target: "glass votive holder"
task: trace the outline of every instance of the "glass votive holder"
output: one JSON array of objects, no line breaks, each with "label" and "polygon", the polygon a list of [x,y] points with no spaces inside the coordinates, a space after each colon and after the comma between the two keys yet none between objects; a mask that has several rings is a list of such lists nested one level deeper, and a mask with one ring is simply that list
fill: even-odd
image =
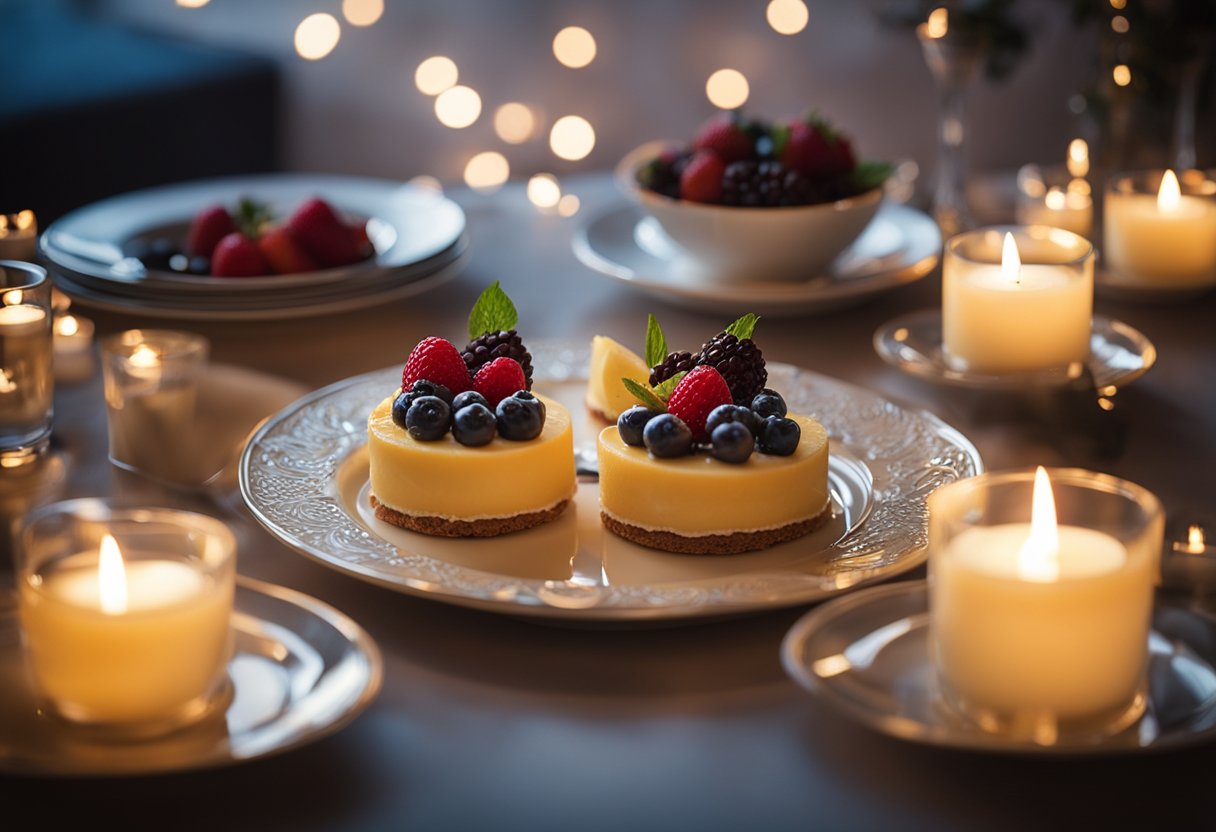
[{"label": "glass votive holder", "polygon": [[167,330],[128,330],[102,340],[102,364],[107,410],[110,460],[117,466],[169,483],[191,483],[195,477],[195,451],[189,439],[194,427],[198,384],[208,358],[209,342],[204,337],[192,333]]},{"label": "glass votive holder", "polygon": [[7,260],[23,261],[31,263],[36,259],[36,254],[38,235],[38,227],[34,211],[26,209],[12,214],[0,213],[0,259]]},{"label": "glass votive holder", "polygon": [[1066,166],[1042,166],[1030,164],[1019,169],[1017,177],[1017,197],[1015,207],[1016,221],[1022,225],[1042,225],[1070,231],[1088,239],[1092,239],[1094,212],[1092,190],[1088,181],[1081,177],[1072,176]]},{"label": "glass votive holder", "polygon": [[235,537],[223,523],[201,514],[167,509],[123,509],[95,499],[81,499],[52,504],[32,511],[22,532],[23,554],[19,569],[19,606],[27,663],[44,713],[120,738],[137,739],[166,733],[202,719],[231,693],[226,668],[232,652],[231,618],[235,583]]},{"label": "glass votive holder", "polygon": [[44,269],[34,264],[0,259],[0,468],[12,468],[32,462],[47,448],[52,427],[53,393],[51,284]]},{"label": "glass votive holder", "polygon": [[1110,285],[1162,291],[1201,290],[1216,285],[1216,178],[1201,170],[1175,171],[1153,170],[1115,175],[1105,189],[1102,259],[1107,281]]},{"label": "glass votive holder", "polygon": [[947,241],[943,255],[942,332],[945,360],[957,370],[996,375],[1031,373],[1089,360],[1092,321],[1094,260],[1093,246],[1082,236],[1062,229],[1039,226],[993,226],[959,234]]},{"label": "glass votive holder", "polygon": [[1216,516],[1191,512],[1184,512],[1175,517],[1167,528],[1161,563],[1161,585],[1163,589],[1209,600],[1216,595]]},{"label": "glass votive holder", "polygon": [[93,355],[93,342],[95,327],[91,320],[65,312],[54,316],[53,334],[54,375],[57,382],[68,384],[82,382],[92,377],[96,367]]},{"label": "glass votive holder", "polygon": [[1060,741],[1098,740],[1132,725],[1143,714],[1147,699],[1146,674],[1154,583],[1163,534],[1163,513],[1158,499],[1140,486],[1103,474],[1076,469],[1040,469],[987,473],[944,486],[929,496],[929,538],[930,644],[944,703],[984,730],[1048,746]]}]

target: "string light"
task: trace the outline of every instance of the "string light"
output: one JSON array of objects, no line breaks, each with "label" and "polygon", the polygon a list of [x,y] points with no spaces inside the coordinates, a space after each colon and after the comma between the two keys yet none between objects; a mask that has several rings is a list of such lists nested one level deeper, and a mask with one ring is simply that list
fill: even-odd
[{"label": "string light", "polygon": [[1112,73],[1113,80],[1118,86],[1125,87],[1131,83],[1131,72],[1129,67],[1125,64],[1119,64],[1114,67]]},{"label": "string light", "polygon": [[343,0],[342,11],[345,18],[351,25],[363,27],[371,26],[380,19],[384,11],[384,0]]},{"label": "string light", "polygon": [[531,109],[522,103],[510,102],[501,106],[496,110],[494,118],[494,129],[500,139],[509,144],[520,144],[533,137],[536,129],[536,119]]},{"label": "string light", "polygon": [[725,68],[715,71],[707,80],[706,93],[711,103],[722,109],[736,109],[742,106],[748,99],[750,92],[748,81],[742,73],[734,69]]},{"label": "string light", "polygon": [[315,13],[303,19],[296,29],[294,41],[296,50],[300,57],[309,60],[319,60],[330,54],[336,46],[340,38],[340,25],[334,16],[324,13]]},{"label": "string light", "polygon": [[578,161],[590,154],[595,145],[595,131],[587,120],[579,116],[569,115],[558,119],[551,128],[550,137],[550,146],[555,155],[565,160]]},{"label": "string light", "polygon": [[542,173],[530,177],[527,187],[527,195],[530,202],[540,209],[552,209],[558,205],[562,196],[560,186],[557,179],[552,174]]},{"label": "string light", "polygon": [[777,32],[784,35],[791,35],[799,33],[806,27],[809,17],[809,12],[803,0],[771,0],[766,9],[766,19],[770,26]]},{"label": "string light", "polygon": [[450,88],[439,94],[435,101],[435,113],[440,122],[450,128],[459,129],[467,127],[476,122],[481,112],[481,99],[477,92],[469,87],[459,85]]},{"label": "string light", "polygon": [[588,30],[574,25],[560,30],[554,38],[552,45],[554,55],[559,62],[565,66],[572,68],[581,68],[587,66],[594,60],[597,50],[595,39]]},{"label": "string light", "polygon": [[506,158],[500,153],[493,151],[479,153],[472,157],[466,165],[464,172],[465,183],[471,188],[481,193],[491,193],[499,189],[509,178],[509,164]]},{"label": "string light", "polygon": [[426,95],[437,95],[456,85],[459,75],[457,65],[448,57],[439,55],[430,57],[420,63],[415,72],[415,84],[419,91]]}]

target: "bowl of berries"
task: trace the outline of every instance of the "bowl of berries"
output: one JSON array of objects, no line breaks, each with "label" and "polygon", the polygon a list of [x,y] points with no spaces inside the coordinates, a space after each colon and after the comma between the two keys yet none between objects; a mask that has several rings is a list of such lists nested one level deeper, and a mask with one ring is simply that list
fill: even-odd
[{"label": "bowl of berries", "polygon": [[691,143],[652,141],[630,152],[616,167],[617,186],[653,219],[682,255],[686,265],[710,280],[807,280],[827,273],[832,262],[859,236],[877,212],[891,167],[887,163],[857,160],[851,140],[815,113],[799,120],[769,122],[732,113],[713,117],[698,130]]}]

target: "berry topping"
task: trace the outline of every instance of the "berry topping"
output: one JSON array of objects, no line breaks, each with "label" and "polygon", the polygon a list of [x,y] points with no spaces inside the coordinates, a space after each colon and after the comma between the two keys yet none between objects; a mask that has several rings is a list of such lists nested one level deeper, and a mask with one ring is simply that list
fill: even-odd
[{"label": "berry topping", "polygon": [[458,350],[448,340],[432,336],[421,340],[413,349],[404,367],[402,379],[402,389],[412,389],[414,382],[422,378],[444,386],[454,394],[470,389],[471,384],[468,372]]},{"label": "berry topping", "polygon": [[787,169],[779,162],[771,160],[755,161],[749,160],[732,163],[724,170],[721,202],[726,205],[746,207],[783,207],[805,205],[819,202],[834,201],[838,198],[836,189],[811,179],[799,171]]},{"label": "berry topping", "polygon": [[481,367],[497,358],[504,357],[514,359],[523,369],[527,389],[531,389],[533,371],[530,352],[524,346],[520,337],[514,329],[484,333],[468,343],[461,355],[471,374],[475,374]]},{"label": "berry topping", "polygon": [[799,425],[793,420],[777,416],[769,416],[763,421],[757,445],[762,453],[779,456],[788,456],[793,454],[799,443],[801,431]]},{"label": "berry topping", "polygon": [[400,427],[406,428],[406,417],[410,406],[418,395],[410,391],[401,391],[394,400],[391,411],[391,417],[394,423]]},{"label": "berry topping", "polygon": [[490,406],[495,406],[516,391],[526,388],[526,379],[523,369],[516,360],[506,357],[500,357],[494,359],[480,368],[473,379],[473,388],[485,397]]},{"label": "berry topping", "polygon": [[649,421],[660,414],[656,411],[640,405],[630,408],[622,413],[617,419],[617,428],[622,441],[631,446],[639,447],[643,446],[643,430]]},{"label": "berry topping", "polygon": [[678,417],[670,413],[662,413],[648,421],[643,431],[643,444],[654,457],[671,458],[685,456],[691,452],[693,439],[692,432],[687,424]]},{"label": "berry topping", "polygon": [[455,411],[452,421],[452,435],[457,443],[467,446],[481,446],[489,443],[494,437],[497,431],[496,415],[483,403],[473,402]]},{"label": "berry topping", "polygon": [[356,262],[360,257],[360,252],[353,234],[328,203],[318,198],[312,198],[300,205],[286,223],[286,229],[305,251],[324,267],[337,267]]},{"label": "berry topping", "polygon": [[195,216],[190,227],[187,240],[187,252],[190,256],[210,258],[219,241],[237,229],[232,217],[223,206],[216,205],[204,209]]},{"label": "berry topping", "polygon": [[740,422],[726,422],[716,426],[711,435],[711,453],[714,458],[732,464],[741,464],[747,461],[755,447],[755,441],[751,431]]},{"label": "berry topping", "polygon": [[410,405],[406,414],[406,428],[413,438],[420,441],[434,441],[443,437],[448,430],[451,413],[449,405],[437,396],[418,396]]},{"label": "berry topping", "polygon": [[752,137],[731,117],[717,116],[707,121],[698,131],[692,143],[692,148],[696,151],[711,151],[717,154],[722,161],[727,164],[751,157],[755,151]]},{"label": "berry topping", "polygon": [[223,237],[215,247],[212,257],[212,273],[218,277],[242,277],[267,275],[271,273],[271,269],[256,241],[239,232],[235,231]]},{"label": "berry topping", "polygon": [[726,163],[713,151],[697,151],[680,175],[680,197],[685,200],[704,203],[715,203],[720,199],[722,191],[722,180]]},{"label": "berry topping", "polygon": [[755,396],[751,403],[751,408],[761,419],[771,416],[777,416],[782,417],[786,416],[788,411],[786,403],[781,395],[772,389],[766,388]]},{"label": "berry topping", "polygon": [[747,407],[731,404],[724,404],[711,411],[706,420],[706,433],[711,437],[718,426],[728,423],[741,423],[754,435],[759,431],[761,420],[756,413]]},{"label": "berry topping", "polygon": [[720,405],[733,402],[730,389],[720,373],[711,366],[697,366],[681,379],[674,389],[668,402],[668,411],[681,419],[689,428],[697,441],[704,441],[706,420],[710,412]]},{"label": "berry topping", "polygon": [[423,378],[415,381],[411,388],[411,392],[420,395],[425,395],[436,396],[442,399],[451,406],[453,403],[453,395],[450,389],[442,384]]},{"label": "berry topping", "polygon": [[451,405],[453,412],[457,412],[467,406],[476,403],[481,404],[489,408],[491,406],[487,399],[479,393],[473,390],[468,390],[455,396],[452,400]]},{"label": "berry topping", "polygon": [[800,172],[810,176],[823,176],[836,173],[837,160],[828,138],[827,132],[815,125],[800,121],[795,121],[788,126],[788,134],[780,153],[780,161],[786,168]]},{"label": "berry topping", "polygon": [[317,270],[319,267],[317,263],[299,244],[296,240],[285,228],[280,227],[269,230],[258,239],[258,247],[275,274],[293,274]]},{"label": "berry topping", "polygon": [[525,399],[518,395],[507,396],[499,402],[496,409],[497,427],[499,434],[505,439],[516,441],[525,441],[533,439],[540,435],[544,424],[544,409],[541,403],[525,391],[520,391],[530,398]]},{"label": "berry topping", "polygon": [[653,365],[649,381],[652,388],[680,373],[685,373],[691,370],[696,364],[697,360],[691,352],[685,351],[668,353],[660,363]]},{"label": "berry topping", "polygon": [[767,372],[761,351],[749,337],[738,337],[729,330],[715,336],[705,343],[698,358],[700,364],[711,366],[718,370],[726,381],[735,404],[747,405],[763,389],[767,379]]}]

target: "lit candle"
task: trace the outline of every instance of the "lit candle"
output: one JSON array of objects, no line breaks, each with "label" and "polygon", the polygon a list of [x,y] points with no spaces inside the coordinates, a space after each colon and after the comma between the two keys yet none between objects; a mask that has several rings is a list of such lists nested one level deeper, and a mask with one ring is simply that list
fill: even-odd
[{"label": "lit candle", "polygon": [[[1085,361],[1088,357],[1092,317],[1093,279],[1092,247],[1081,237],[1063,230],[1033,227],[1016,232],[1038,262],[1024,263],[1012,233],[990,228],[957,236],[948,243],[943,264],[943,343],[949,362],[969,371],[993,374],[1032,372]],[[1002,240],[999,259],[995,256],[996,240]]]},{"label": "lit candle", "polygon": [[0,293],[0,434],[28,431],[46,418],[50,408],[52,389],[50,338],[47,331],[47,310],[30,302],[23,290],[13,289]]},{"label": "lit candle", "polygon": [[1085,177],[1089,170],[1088,144],[1082,139],[1078,138],[1070,142],[1065,167],[1044,171],[1035,165],[1024,166],[1018,173],[1018,197],[1016,209],[1017,221],[1024,225],[1044,225],[1068,230],[1087,238],[1092,235],[1093,207],[1091,187]]},{"label": "lit candle", "polygon": [[163,557],[151,552],[137,552],[125,559],[113,536],[106,534],[97,550],[80,552],[61,559],[24,579],[20,590],[21,619],[33,674],[40,693],[60,714],[74,721],[115,725],[150,725],[173,722],[192,708],[200,708],[216,691],[231,651],[230,621],[233,598],[231,567],[211,575],[201,561]]},{"label": "lit candle", "polygon": [[54,374],[57,382],[70,383],[80,382],[92,377],[94,370],[94,363],[92,350],[94,327],[92,321],[69,314],[55,316],[53,327]]},{"label": "lit candle", "polygon": [[1163,588],[1201,595],[1209,595],[1216,592],[1216,548],[1209,540],[1204,525],[1191,521],[1163,553],[1161,568],[1161,582]]},{"label": "lit candle", "polygon": [[[1055,502],[1045,469],[1035,471],[1030,522],[1003,522],[952,529],[960,517],[985,511],[1003,521],[1011,516],[997,494],[972,491],[930,497],[931,583],[931,625],[936,665],[949,699],[985,727],[1002,724],[1049,745],[1069,725],[1103,725],[1134,710],[1144,683],[1155,563],[1151,531],[1160,543],[1160,520],[1150,524],[1149,542],[1128,544],[1103,530],[1057,523]],[[1075,481],[1088,472],[1069,472],[1069,501],[1085,500],[1089,492]]]},{"label": "lit candle", "polygon": [[36,256],[37,224],[33,211],[24,210],[18,213],[10,215],[0,214],[0,260],[12,260],[33,262]]},{"label": "lit candle", "polygon": [[1125,176],[1113,181],[1105,194],[1103,259],[1114,283],[1129,284],[1145,288],[1176,289],[1195,289],[1216,284],[1216,185],[1197,171],[1186,172],[1185,179],[1194,178],[1193,194],[1183,194],[1177,174],[1166,169],[1155,192],[1144,192],[1145,177]]}]

